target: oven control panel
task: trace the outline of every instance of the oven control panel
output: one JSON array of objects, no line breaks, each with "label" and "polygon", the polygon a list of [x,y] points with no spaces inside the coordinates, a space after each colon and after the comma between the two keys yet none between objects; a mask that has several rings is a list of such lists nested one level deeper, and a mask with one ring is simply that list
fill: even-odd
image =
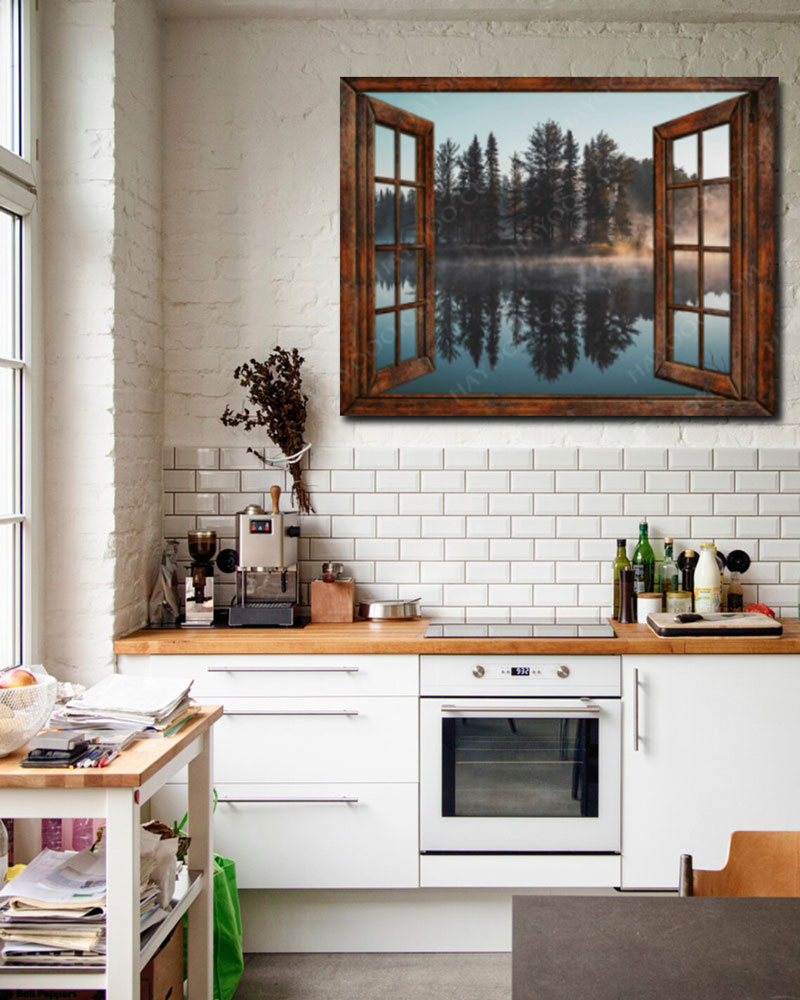
[{"label": "oven control panel", "polygon": [[433,696],[503,694],[555,696],[563,695],[582,696],[621,696],[621,658],[617,656],[518,656],[500,655],[478,656],[452,655],[422,655],[421,660],[421,694]]}]

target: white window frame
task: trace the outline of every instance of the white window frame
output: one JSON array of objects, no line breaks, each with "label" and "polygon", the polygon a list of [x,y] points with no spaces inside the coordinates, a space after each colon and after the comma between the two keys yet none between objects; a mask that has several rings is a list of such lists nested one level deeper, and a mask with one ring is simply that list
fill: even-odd
[{"label": "white window frame", "polygon": [[15,657],[26,664],[41,660],[42,576],[40,571],[42,546],[41,448],[35,448],[33,443],[42,441],[40,339],[40,314],[38,309],[41,265],[37,204],[36,161],[38,121],[38,35],[34,21],[38,13],[35,0],[19,0],[21,47],[21,156],[0,145],[0,207],[20,217],[22,230],[22,286],[21,290],[22,336],[21,358],[0,357],[0,366],[20,371],[22,384],[21,429],[18,441],[17,471],[21,476],[20,509],[10,511],[0,510],[0,523],[19,523],[21,540],[21,574],[16,611]]}]

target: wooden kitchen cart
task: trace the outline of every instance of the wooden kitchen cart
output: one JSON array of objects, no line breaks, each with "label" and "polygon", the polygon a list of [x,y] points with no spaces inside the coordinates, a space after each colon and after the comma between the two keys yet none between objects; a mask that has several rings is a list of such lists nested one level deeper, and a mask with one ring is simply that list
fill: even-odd
[{"label": "wooden kitchen cart", "polygon": [[[50,989],[54,990],[105,989],[107,1000],[139,1000],[141,971],[188,910],[188,1000],[210,1000],[212,993],[212,929],[213,863],[211,835],[212,774],[211,770],[212,726],[222,715],[221,706],[205,705],[198,716],[173,737],[138,740],[105,768],[65,770],[20,768],[25,749],[0,760],[0,812],[14,818],[105,816],[108,841],[107,876],[107,960],[105,968],[45,966],[24,968],[0,966],[0,989]],[[140,937],[139,900],[140,855],[139,839],[140,809],[159,788],[187,766],[190,843],[188,862],[189,876],[184,892],[165,920]]]}]

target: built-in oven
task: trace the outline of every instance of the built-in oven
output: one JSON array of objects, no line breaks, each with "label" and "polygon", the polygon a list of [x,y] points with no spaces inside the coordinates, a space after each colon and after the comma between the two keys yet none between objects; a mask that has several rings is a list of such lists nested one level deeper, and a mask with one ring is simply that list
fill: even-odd
[{"label": "built-in oven", "polygon": [[453,853],[616,854],[620,851],[621,749],[621,669],[619,656],[500,656],[433,655],[421,657],[421,851],[425,854]]}]

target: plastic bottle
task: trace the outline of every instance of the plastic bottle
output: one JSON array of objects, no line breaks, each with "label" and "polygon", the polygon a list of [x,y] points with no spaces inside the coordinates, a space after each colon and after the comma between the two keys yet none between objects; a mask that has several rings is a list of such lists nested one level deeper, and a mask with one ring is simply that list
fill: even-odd
[{"label": "plastic bottle", "polygon": [[0,885],[4,885],[9,865],[9,842],[8,833],[5,825],[0,819]]},{"label": "plastic bottle", "polygon": [[54,851],[59,851],[63,850],[62,820],[59,818],[44,818],[41,822],[41,837],[42,849],[47,848]]},{"label": "plastic bottle", "polygon": [[719,613],[721,595],[719,567],[716,558],[716,549],[713,543],[702,543],[700,556],[694,574],[694,611],[700,614]]}]

